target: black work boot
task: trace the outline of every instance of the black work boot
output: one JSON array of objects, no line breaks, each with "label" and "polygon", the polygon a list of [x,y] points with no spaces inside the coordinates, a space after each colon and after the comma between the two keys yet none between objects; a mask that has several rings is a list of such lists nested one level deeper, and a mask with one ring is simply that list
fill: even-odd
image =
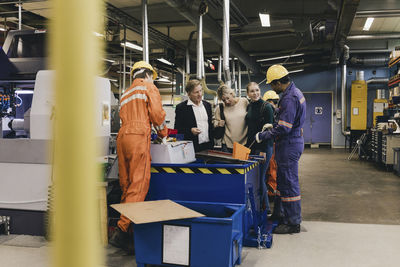
[{"label": "black work boot", "polygon": [[299,233],[300,231],[300,224],[294,225],[284,224],[280,224],[274,229],[273,233],[278,234],[286,234]]},{"label": "black work boot", "polygon": [[116,229],[111,236],[109,240],[109,243],[114,246],[120,248],[124,250],[130,254],[134,254],[134,246],[133,235],[123,231],[118,227],[116,227]]}]

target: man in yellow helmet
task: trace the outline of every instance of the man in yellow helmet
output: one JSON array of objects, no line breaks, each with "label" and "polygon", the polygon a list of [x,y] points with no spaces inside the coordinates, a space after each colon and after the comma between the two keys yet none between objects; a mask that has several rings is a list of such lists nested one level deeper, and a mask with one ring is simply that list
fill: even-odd
[{"label": "man in yellow helmet", "polygon": [[266,92],[265,93],[263,96],[263,100],[268,102],[273,105],[274,108],[276,108],[279,100],[279,96],[275,91],[271,90],[270,90]]},{"label": "man in yellow helmet", "polygon": [[[125,91],[120,100],[120,117],[122,121],[122,125],[119,131],[117,139],[117,151],[119,167],[119,179],[122,193],[121,202],[137,202],[144,201],[149,188],[150,176],[150,144],[151,126],[153,125],[160,137],[167,137],[167,128],[165,122],[165,118],[166,114],[162,107],[161,97],[158,90],[153,81],[158,75],[151,65],[143,61],[135,63],[132,68],[133,84]],[[133,250],[133,237],[128,234],[128,228],[132,222],[126,217],[121,214],[117,229],[110,239],[111,244],[129,251]]]},{"label": "man in yellow helmet", "polygon": [[271,129],[256,134],[256,139],[259,143],[263,140],[275,139],[276,143],[276,152],[275,156],[278,167],[277,182],[277,195],[274,208],[273,217],[279,220],[279,225],[274,229],[274,233],[283,234],[299,233],[301,220],[301,199],[299,182],[298,177],[298,162],[304,149],[304,144],[303,131],[302,127],[305,120],[306,112],[306,104],[305,99],[301,91],[290,80],[288,71],[281,65],[272,65],[267,72],[267,84],[271,84],[272,89],[277,93],[282,93],[278,106],[277,117],[277,124]]}]

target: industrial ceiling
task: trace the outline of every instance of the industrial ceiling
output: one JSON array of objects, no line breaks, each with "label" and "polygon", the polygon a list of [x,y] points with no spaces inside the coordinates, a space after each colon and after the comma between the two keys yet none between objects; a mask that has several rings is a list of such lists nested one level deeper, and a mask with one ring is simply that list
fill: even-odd
[{"label": "industrial ceiling", "polygon": [[[230,6],[230,53],[253,73],[264,72],[270,64],[286,62],[288,69],[318,69],[330,67],[339,64],[344,44],[349,45],[351,53],[387,53],[395,46],[400,44],[400,1],[386,0],[283,0],[279,1],[269,0],[232,0]],[[148,13],[150,60],[162,57],[167,58],[177,66],[183,68],[185,51],[188,44],[193,61],[196,54],[196,25],[200,0],[148,0]],[[142,0],[108,0],[105,4],[107,11],[104,34],[107,41],[107,59],[120,60],[122,53],[120,43],[124,38],[124,30],[126,30],[126,40],[142,46],[141,26],[142,14]],[[221,54],[223,13],[222,8],[223,0],[207,0],[208,12],[203,18],[203,42],[205,58],[211,60]],[[26,0],[21,2],[23,11],[22,16],[23,28],[46,28],[47,20],[52,17],[49,1]],[[20,1],[0,0],[0,25],[9,29],[17,29],[18,9],[16,5]],[[260,11],[268,13],[271,19],[271,27],[261,27],[259,16]],[[367,17],[375,17],[375,21],[368,32],[362,29]],[[142,52],[130,50],[128,57],[134,61],[142,58]],[[268,58],[298,54],[305,54],[300,56],[294,56],[289,59],[263,60]],[[160,68],[169,69],[163,63],[153,61]],[[190,35],[194,41],[189,43]]]}]

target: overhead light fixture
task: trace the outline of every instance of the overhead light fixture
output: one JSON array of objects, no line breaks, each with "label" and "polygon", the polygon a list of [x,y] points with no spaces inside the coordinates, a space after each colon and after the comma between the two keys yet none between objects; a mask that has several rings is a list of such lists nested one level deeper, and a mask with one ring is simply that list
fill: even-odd
[{"label": "overhead light fixture", "polygon": [[261,22],[262,27],[268,27],[272,26],[270,24],[270,15],[266,13],[259,13],[259,15]]},{"label": "overhead light fixture", "polygon": [[157,60],[165,64],[173,66],[172,65],[174,64],[172,63],[167,60],[163,58],[160,58],[158,59]]},{"label": "overhead light fixture", "polygon": [[125,44],[123,41],[121,44],[122,47],[126,46],[126,47],[134,50],[143,51],[143,48],[140,46],[130,42],[126,41]]},{"label": "overhead light fixture", "polygon": [[113,60],[104,58],[102,60],[112,63],[115,63],[117,61]]},{"label": "overhead light fixture", "polygon": [[364,25],[363,30],[365,31],[369,31],[370,28],[374,20],[374,18],[370,17],[368,17]]},{"label": "overhead light fixture", "polygon": [[96,32],[93,32],[93,34],[97,37],[104,37],[104,35],[100,33]]},{"label": "overhead light fixture", "polygon": [[270,58],[261,59],[255,60],[258,62],[270,61],[274,60],[287,58],[292,57],[296,57],[305,55],[303,54],[305,53],[301,53],[299,54],[287,55],[283,56]]},{"label": "overhead light fixture", "polygon": [[289,73],[293,73],[300,72],[304,71],[304,69],[297,69],[299,70],[295,70],[289,71]]}]

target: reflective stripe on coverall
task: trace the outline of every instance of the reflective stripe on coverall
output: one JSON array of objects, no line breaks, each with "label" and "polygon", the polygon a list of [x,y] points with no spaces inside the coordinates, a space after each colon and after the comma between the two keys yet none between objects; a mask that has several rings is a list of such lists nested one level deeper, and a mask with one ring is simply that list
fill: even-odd
[{"label": "reflective stripe on coverall", "polygon": [[[160,137],[167,136],[167,128],[164,121],[166,114],[162,107],[161,97],[157,88],[154,84],[150,83],[138,78],[134,80],[130,88],[121,97],[120,117],[122,121],[122,125],[119,131],[117,139],[117,153],[119,160],[119,179],[122,192],[121,203],[144,201],[149,188],[151,163],[150,148],[151,124],[155,127]],[[121,230],[127,232],[131,221],[126,217],[121,215],[118,225]]]},{"label": "reflective stripe on coverall", "polygon": [[278,104],[278,122],[271,131],[267,131],[262,138],[264,139],[275,138],[276,142],[276,151],[275,158],[278,166],[277,181],[277,194],[274,211],[283,216],[283,223],[294,225],[301,223],[301,198],[298,174],[298,162],[304,149],[304,140],[302,132],[302,127],[305,120],[306,112],[306,104],[305,99],[301,91],[291,82],[284,92]]}]

